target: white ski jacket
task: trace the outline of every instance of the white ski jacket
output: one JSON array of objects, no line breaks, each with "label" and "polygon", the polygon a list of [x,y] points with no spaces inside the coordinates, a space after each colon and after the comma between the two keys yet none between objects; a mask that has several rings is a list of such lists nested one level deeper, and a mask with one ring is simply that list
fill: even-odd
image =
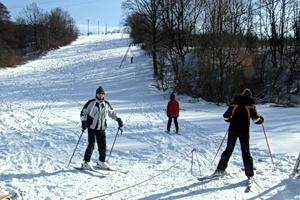
[{"label": "white ski jacket", "polygon": [[82,110],[80,115],[81,121],[87,121],[88,128],[95,130],[105,130],[107,126],[107,116],[108,116],[114,120],[118,118],[116,114],[108,101],[104,100],[100,100],[96,98],[89,100],[84,106]]}]

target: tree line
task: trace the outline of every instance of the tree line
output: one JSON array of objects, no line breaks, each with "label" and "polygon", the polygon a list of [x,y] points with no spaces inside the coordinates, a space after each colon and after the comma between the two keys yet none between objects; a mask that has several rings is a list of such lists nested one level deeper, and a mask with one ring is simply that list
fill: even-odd
[{"label": "tree line", "polygon": [[251,89],[257,102],[274,102],[285,105],[292,105],[300,103],[300,6],[300,2],[292,0],[125,0],[122,4],[123,10],[127,12],[124,24],[130,28],[130,34],[135,44],[140,43],[152,58],[154,76],[157,78],[157,87],[164,90],[173,90],[179,93],[202,98],[209,101],[219,103],[230,102],[232,97],[247,87]]},{"label": "tree line", "polygon": [[74,19],[70,16],[68,12],[63,10],[60,8],[55,8],[49,12],[45,12],[34,3],[28,5],[20,12],[20,16],[14,21],[16,22],[11,21],[10,13],[4,4],[0,2],[0,67],[10,67],[24,62],[29,59],[36,57],[51,49],[59,48],[60,46],[64,46],[77,39],[79,32],[78,28],[76,27]]}]

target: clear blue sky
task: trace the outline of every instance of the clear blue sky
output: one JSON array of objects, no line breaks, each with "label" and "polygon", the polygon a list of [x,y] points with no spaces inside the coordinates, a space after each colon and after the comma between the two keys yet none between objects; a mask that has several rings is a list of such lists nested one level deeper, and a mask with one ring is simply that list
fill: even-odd
[{"label": "clear blue sky", "polygon": [[88,20],[89,22],[89,30],[94,33],[98,33],[98,22],[99,26],[100,33],[104,32],[106,24],[110,30],[110,27],[119,27],[122,20],[122,15],[121,4],[123,0],[0,0],[7,8],[11,15],[11,20],[14,21],[20,15],[20,11],[28,5],[34,2],[44,11],[49,11],[55,8],[59,7],[68,12],[72,18],[76,21],[76,23],[79,28],[81,33],[86,34],[88,26]]}]

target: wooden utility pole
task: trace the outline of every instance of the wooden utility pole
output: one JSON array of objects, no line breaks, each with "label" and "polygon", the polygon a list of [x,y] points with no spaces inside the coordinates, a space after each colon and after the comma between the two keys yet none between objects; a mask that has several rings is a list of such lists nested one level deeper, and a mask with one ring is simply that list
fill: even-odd
[{"label": "wooden utility pole", "polygon": [[88,26],[87,35],[89,35],[89,18],[88,21]]}]

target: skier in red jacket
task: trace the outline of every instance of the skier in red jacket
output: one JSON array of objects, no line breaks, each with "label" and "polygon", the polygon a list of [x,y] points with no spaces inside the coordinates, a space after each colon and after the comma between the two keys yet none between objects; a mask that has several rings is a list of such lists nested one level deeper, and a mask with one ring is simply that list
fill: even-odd
[{"label": "skier in red jacket", "polygon": [[166,113],[169,119],[168,118],[167,131],[165,132],[169,133],[170,131],[172,120],[173,118],[174,120],[175,127],[176,129],[176,133],[178,133],[179,129],[178,123],[177,119],[179,115],[179,103],[175,98],[175,97],[174,93],[171,93],[169,103],[168,101],[167,109]]}]

